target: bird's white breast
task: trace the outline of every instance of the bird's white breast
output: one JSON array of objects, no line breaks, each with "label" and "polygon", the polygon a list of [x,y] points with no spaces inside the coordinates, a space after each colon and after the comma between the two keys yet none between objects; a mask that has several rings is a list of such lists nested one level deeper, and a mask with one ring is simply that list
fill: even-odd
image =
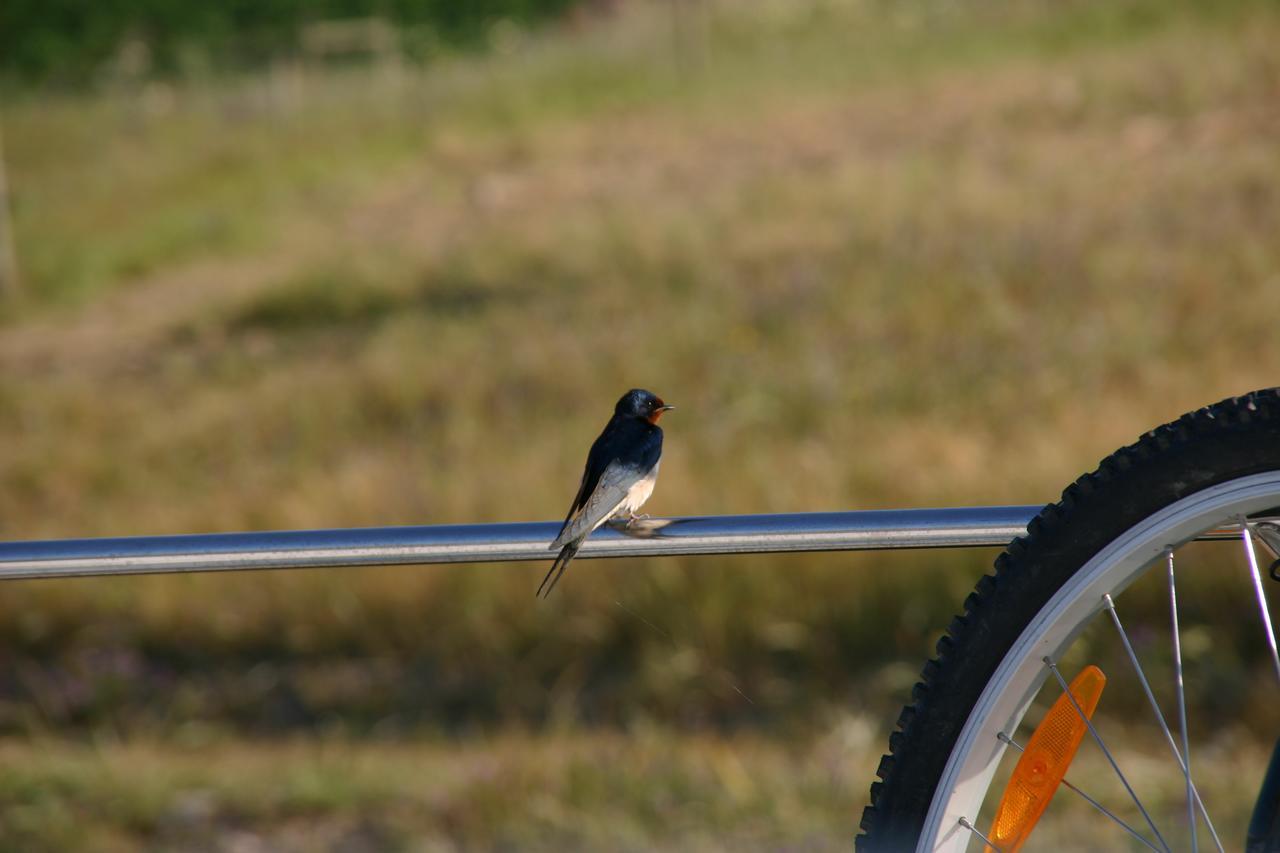
[{"label": "bird's white breast", "polygon": [[622,504],[619,508],[619,512],[635,513],[650,497],[654,489],[660,465],[656,464],[645,476],[638,480],[630,487]]}]

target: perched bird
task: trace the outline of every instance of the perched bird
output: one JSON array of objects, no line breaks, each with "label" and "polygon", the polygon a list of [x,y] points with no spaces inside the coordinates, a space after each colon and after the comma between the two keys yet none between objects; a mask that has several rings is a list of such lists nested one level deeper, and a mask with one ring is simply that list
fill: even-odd
[{"label": "perched bird", "polygon": [[548,549],[560,551],[536,594],[544,597],[550,593],[587,537],[609,519],[626,515],[629,522],[637,518],[636,511],[651,495],[656,481],[662,449],[663,433],[657,423],[662,414],[674,408],[649,391],[633,388],[618,400],[612,417],[590,449],[580,487],[558,536]]}]

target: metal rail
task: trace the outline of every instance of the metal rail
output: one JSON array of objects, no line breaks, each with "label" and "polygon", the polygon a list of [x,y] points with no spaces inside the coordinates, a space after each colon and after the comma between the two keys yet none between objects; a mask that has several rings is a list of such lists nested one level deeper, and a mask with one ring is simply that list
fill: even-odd
[{"label": "metal rail", "polygon": [[[553,556],[547,548],[559,530],[559,523],[545,522],[260,532],[38,541],[0,542],[0,580],[9,579],[341,566],[547,560]],[[579,558],[989,546],[1002,546],[1023,533],[1040,506],[977,507],[701,517],[639,520],[629,528],[605,527],[592,534]],[[1238,528],[1209,532],[1203,539],[1238,535]]]}]

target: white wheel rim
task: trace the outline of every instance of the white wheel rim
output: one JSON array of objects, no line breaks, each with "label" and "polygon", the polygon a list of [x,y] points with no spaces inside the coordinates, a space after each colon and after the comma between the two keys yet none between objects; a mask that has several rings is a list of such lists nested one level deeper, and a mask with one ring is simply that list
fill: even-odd
[{"label": "white wheel rim", "polygon": [[1276,506],[1280,491],[1280,471],[1271,471],[1226,482],[1192,494],[1147,518],[1114,540],[1069,579],[1029,624],[1006,655],[972,709],[940,779],[917,846],[917,851],[964,851],[974,837],[959,819],[975,820],[1005,748],[996,733],[1014,731],[1046,677],[1043,657],[1056,658],[1103,607],[1103,594],[1117,595],[1170,548],[1176,548],[1206,529]]}]

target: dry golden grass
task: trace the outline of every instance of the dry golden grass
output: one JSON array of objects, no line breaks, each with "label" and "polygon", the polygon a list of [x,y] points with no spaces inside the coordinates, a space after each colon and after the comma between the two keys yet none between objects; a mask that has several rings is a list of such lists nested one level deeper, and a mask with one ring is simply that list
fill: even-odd
[{"label": "dry golden grass", "polygon": [[[873,720],[847,714],[825,721],[804,738],[785,743],[749,734],[692,737],[645,727],[614,733],[505,734],[458,743],[416,739],[388,743],[355,742],[333,735],[254,742],[223,741],[194,730],[176,742],[98,740],[90,745],[43,739],[2,744],[0,755],[10,769],[0,787],[0,829],[13,849],[273,851],[519,849],[848,850],[868,767],[874,765],[881,747]],[[1198,752],[1210,802],[1228,848],[1236,847],[1267,756],[1252,740],[1225,731]],[[1063,788],[1032,838],[1038,849],[1082,851],[1119,848],[1123,834]],[[1187,841],[1168,828],[1181,807],[1180,778],[1139,748],[1154,744],[1126,738],[1116,755],[1179,850]],[[1097,749],[1086,743],[1070,777],[1097,796],[1109,795],[1117,784]],[[1118,806],[1123,819],[1141,826],[1137,810]],[[1112,737],[1124,731],[1115,720],[1099,721]]]},{"label": "dry golden grass", "polygon": [[211,741],[197,733],[178,743],[97,741],[91,746],[44,740],[3,745],[0,755],[14,769],[0,790],[9,806],[0,819],[5,838],[24,849],[134,849],[149,843],[160,849],[231,849],[312,850],[343,849],[370,850],[471,849],[517,845],[524,849],[679,847],[685,849],[766,849],[799,844],[811,850],[848,847],[848,801],[862,785],[862,766],[873,759],[872,727],[860,717],[832,719],[808,740],[784,746],[756,736],[674,738],[666,731],[641,727],[626,733],[554,734],[533,738],[514,733],[457,744],[418,740],[394,743],[354,743],[335,735],[250,743]]},{"label": "dry golden grass", "polygon": [[[371,185],[340,196],[321,180],[318,201],[291,208],[269,245],[168,265],[78,308],[20,314],[4,330],[5,443],[3,529],[21,537],[259,527],[555,517],[586,445],[621,388],[649,383],[680,403],[657,509],[675,513],[1038,500],[1133,434],[1199,403],[1274,381],[1276,164],[1272,149],[1276,71],[1267,19],[1247,32],[1176,28],[1143,41],[1141,50],[1092,49],[1045,62],[1018,60],[891,83],[765,99],[752,111],[660,106],[534,122],[513,132],[426,130],[420,148]],[[288,157],[287,135],[272,156]]]},{"label": "dry golden grass", "polygon": [[[647,385],[674,403],[655,515],[1043,502],[1112,449],[1192,407],[1278,381],[1280,300],[1279,18],[1267,3],[1213,7],[1137,3],[1002,4],[966,17],[942,7],[830,3],[740,15],[713,6],[699,52],[672,59],[669,21],[642,11],[582,32],[537,37],[510,55],[458,60],[395,80],[357,72],[15,102],[4,117],[29,296],[0,315],[0,538],[555,519],[572,493],[586,449],[622,389]],[[546,606],[531,599],[541,567],[455,567],[9,584],[0,603],[0,632],[15,660],[0,718],[5,731],[57,731],[67,725],[174,734],[193,722],[262,733],[339,719],[354,732],[556,724],[805,726],[838,705],[885,720],[989,553],[581,562]]]}]

